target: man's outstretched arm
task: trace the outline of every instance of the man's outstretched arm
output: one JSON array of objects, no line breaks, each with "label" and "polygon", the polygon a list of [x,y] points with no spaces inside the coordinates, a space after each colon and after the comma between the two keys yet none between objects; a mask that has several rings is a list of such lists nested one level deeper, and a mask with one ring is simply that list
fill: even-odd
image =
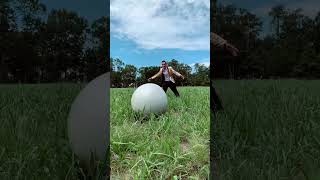
[{"label": "man's outstretched arm", "polygon": [[177,76],[182,78],[183,80],[184,78],[184,76],[180,74],[180,73],[176,71],[172,68],[171,68],[173,73]]},{"label": "man's outstretched arm", "polygon": [[230,52],[233,56],[237,56],[239,54],[239,50],[237,48],[230,44],[224,39],[218,35],[214,33],[211,33],[211,38],[210,38],[212,43],[214,44],[212,45],[219,48],[223,48]]},{"label": "man's outstretched arm", "polygon": [[152,80],[160,76],[161,74],[161,67],[158,73],[157,73],[153,76],[148,79],[148,81]]},{"label": "man's outstretched arm", "polygon": [[227,42],[226,40],[225,40],[221,37],[214,33],[211,33],[211,42],[212,42],[214,46],[222,48]]}]

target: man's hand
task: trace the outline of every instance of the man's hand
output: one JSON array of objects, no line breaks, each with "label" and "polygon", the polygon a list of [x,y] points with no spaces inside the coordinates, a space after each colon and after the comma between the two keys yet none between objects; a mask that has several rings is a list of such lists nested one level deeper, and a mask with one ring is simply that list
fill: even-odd
[{"label": "man's hand", "polygon": [[153,79],[151,78],[149,78],[148,81],[149,82]]},{"label": "man's hand", "polygon": [[185,78],[182,74],[181,77],[183,81]]}]

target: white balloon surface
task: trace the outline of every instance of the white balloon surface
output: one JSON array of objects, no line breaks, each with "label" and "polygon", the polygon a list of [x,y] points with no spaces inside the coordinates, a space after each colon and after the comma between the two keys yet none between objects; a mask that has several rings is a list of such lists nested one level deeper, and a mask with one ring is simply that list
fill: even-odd
[{"label": "white balloon surface", "polygon": [[140,86],[135,90],[133,94],[131,99],[131,103],[132,109],[136,112],[141,112],[145,114],[156,113],[154,114],[159,114],[164,113],[167,109],[168,102],[166,93],[164,91],[161,87],[155,84],[151,83],[147,83]]},{"label": "white balloon surface", "polygon": [[87,84],[85,88],[81,90],[81,91],[74,101],[71,108],[68,119],[68,134],[72,149],[77,156],[83,161],[88,164],[91,153],[94,153],[99,160],[104,160],[107,151],[107,147],[109,144],[109,132],[108,132],[110,104],[110,96],[109,92],[110,82],[110,73],[106,73],[98,77]]}]

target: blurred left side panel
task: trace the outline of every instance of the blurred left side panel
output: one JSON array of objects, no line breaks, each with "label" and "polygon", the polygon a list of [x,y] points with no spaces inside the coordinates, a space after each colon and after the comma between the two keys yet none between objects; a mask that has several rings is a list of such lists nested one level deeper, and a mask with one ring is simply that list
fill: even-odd
[{"label": "blurred left side panel", "polygon": [[110,75],[109,44],[109,1],[101,0],[91,2],[84,0],[77,1],[65,0],[0,0],[0,7],[0,159],[0,179],[88,179],[109,179],[109,97]]}]

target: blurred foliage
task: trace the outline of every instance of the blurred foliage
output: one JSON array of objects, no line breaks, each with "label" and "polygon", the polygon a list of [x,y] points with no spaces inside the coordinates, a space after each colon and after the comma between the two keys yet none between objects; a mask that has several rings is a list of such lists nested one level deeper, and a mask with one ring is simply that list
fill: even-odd
[{"label": "blurred foliage", "polygon": [[263,29],[262,19],[256,15],[244,9],[231,5],[224,6],[224,5],[213,3],[211,18],[213,18],[211,31],[215,32],[237,47],[241,52],[239,57],[235,58],[231,57],[224,51],[220,49],[213,49],[213,54],[214,74],[215,78],[231,78],[235,79],[252,78],[306,78],[315,79],[320,77],[320,11],[314,19],[303,14],[303,9],[289,9],[280,4],[273,7],[268,14],[271,19],[270,23],[271,31],[266,33],[262,31]]},{"label": "blurred foliage", "polygon": [[[19,82],[24,83],[35,83],[65,81],[77,82],[82,81],[86,82],[106,72],[111,71],[110,50],[110,21],[109,17],[102,17],[90,23],[84,17],[80,17],[77,13],[63,9],[57,9],[47,12],[47,7],[38,0],[2,0],[0,6],[0,82],[13,83]],[[229,78],[233,79],[254,78],[304,78],[315,79],[320,77],[320,12],[313,18],[307,16],[303,13],[303,9],[289,9],[282,5],[275,5],[268,13],[271,19],[270,24],[272,29],[267,35],[263,30],[263,20],[255,14],[245,9],[230,5],[225,6],[212,1],[211,6],[211,31],[217,33],[240,50],[240,56],[232,57],[222,49],[212,48],[211,67],[213,71],[212,78]],[[186,80],[177,79],[178,85],[206,85],[209,81],[205,78],[207,69],[201,66],[197,76],[193,76],[191,67],[172,59],[171,64],[175,69],[186,76]],[[137,69],[132,66],[123,66],[129,77],[122,77],[118,69],[112,71],[117,73],[113,74],[113,82],[128,84],[135,79],[139,83],[147,81],[145,76],[156,72],[156,67]],[[126,82],[120,82],[121,78]],[[115,86],[123,86],[119,84]]]},{"label": "blurred foliage", "polygon": [[11,83],[19,82],[24,83],[36,83],[64,81],[89,81],[98,76],[106,72],[110,71],[109,54],[109,17],[102,17],[89,24],[87,20],[74,12],[63,9],[54,9],[50,12],[47,12],[47,7],[38,0],[18,0],[8,1],[0,1],[0,82]]}]

